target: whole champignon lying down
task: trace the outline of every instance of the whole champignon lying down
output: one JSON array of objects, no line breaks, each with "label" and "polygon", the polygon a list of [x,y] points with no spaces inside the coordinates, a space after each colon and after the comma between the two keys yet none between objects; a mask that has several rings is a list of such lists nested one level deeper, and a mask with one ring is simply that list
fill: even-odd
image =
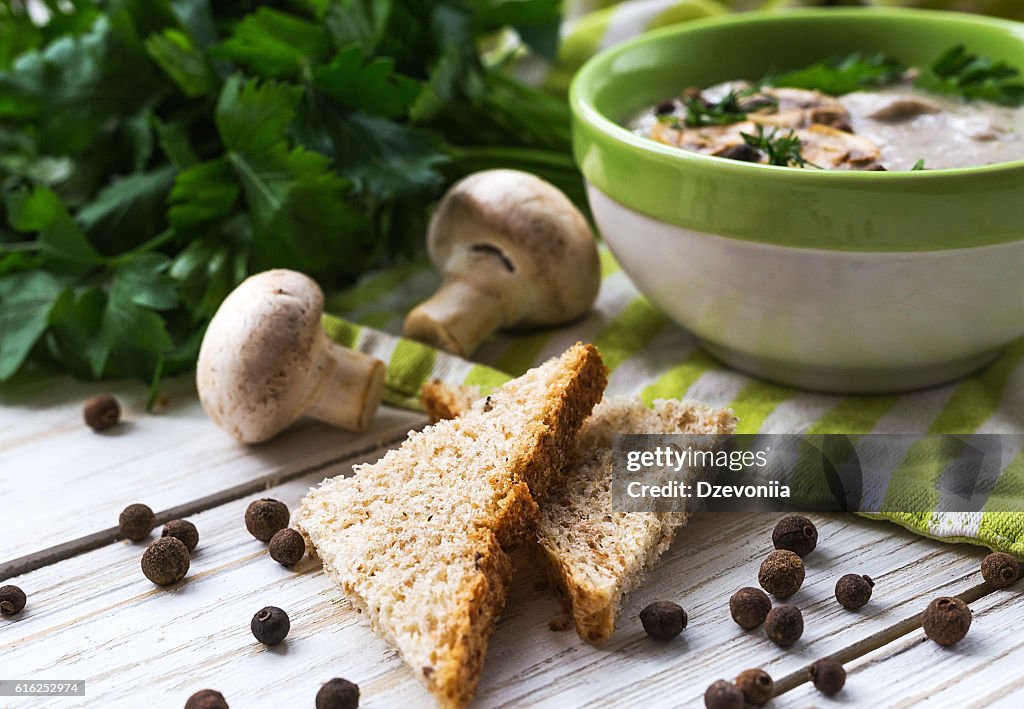
[{"label": "whole champignon lying down", "polygon": [[316,282],[301,273],[287,270],[272,270],[249,277],[226,298],[212,320],[202,343],[197,364],[197,390],[204,409],[216,424],[244,443],[258,443],[272,438],[303,415],[349,430],[364,431],[378,408],[384,389],[384,367],[382,361],[331,342],[320,325],[325,297]]},{"label": "whole champignon lying down", "polygon": [[583,315],[593,304],[600,282],[600,267],[596,244],[586,219],[564,194],[552,185],[528,173],[511,170],[491,170],[470,175],[454,185],[440,202],[429,227],[427,246],[431,262],[443,275],[443,284],[433,296],[410,312],[403,325],[404,335],[461,356],[471,355],[489,334],[500,328],[524,328],[562,324]]}]

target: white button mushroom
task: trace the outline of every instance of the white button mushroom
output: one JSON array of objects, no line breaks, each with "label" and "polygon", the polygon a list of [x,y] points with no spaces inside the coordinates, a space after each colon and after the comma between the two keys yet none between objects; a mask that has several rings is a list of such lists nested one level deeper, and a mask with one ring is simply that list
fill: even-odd
[{"label": "white button mushroom", "polygon": [[364,431],[379,406],[384,384],[384,366],[380,360],[330,342],[321,326],[324,296],[316,282],[301,273],[287,270],[271,270],[247,278],[226,298],[212,320],[202,342],[197,365],[197,389],[204,409],[216,424],[244,443],[257,443],[270,439],[303,414],[349,430]]},{"label": "white button mushroom", "polygon": [[469,356],[487,336],[499,328],[525,328],[566,323],[584,314],[592,305],[600,285],[600,266],[596,245],[586,219],[563,193],[547,182],[527,173],[510,170],[491,170],[470,175],[454,185],[439,204],[430,226],[427,245],[430,259],[443,276],[443,284],[433,296],[410,312],[404,323],[404,335],[462,356]]}]

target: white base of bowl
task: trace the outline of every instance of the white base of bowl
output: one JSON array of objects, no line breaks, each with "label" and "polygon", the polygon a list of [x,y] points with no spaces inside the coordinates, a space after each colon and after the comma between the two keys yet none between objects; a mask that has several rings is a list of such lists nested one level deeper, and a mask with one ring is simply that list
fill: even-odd
[{"label": "white base of bowl", "polygon": [[901,369],[878,370],[872,369],[818,367],[805,366],[795,367],[791,364],[750,355],[717,345],[703,338],[698,338],[701,347],[716,359],[735,369],[759,378],[793,387],[833,394],[882,394],[923,389],[954,381],[984,368],[998,357],[999,350],[955,361]]},{"label": "white base of bowl", "polygon": [[[610,249],[638,289],[667,315],[701,339],[709,353],[735,368],[784,384],[821,391],[859,393],[896,393],[942,384],[975,371],[993,359],[1001,349],[1024,334],[1024,241],[969,248],[916,252],[862,252],[785,247],[691,230],[662,222],[630,209],[590,185],[588,192],[594,217]],[[873,218],[867,205],[864,219]]]}]

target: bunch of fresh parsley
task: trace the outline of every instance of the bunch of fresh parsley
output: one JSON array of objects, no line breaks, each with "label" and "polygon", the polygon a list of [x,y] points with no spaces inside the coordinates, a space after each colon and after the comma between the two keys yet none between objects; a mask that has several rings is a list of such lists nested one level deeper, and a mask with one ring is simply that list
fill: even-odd
[{"label": "bunch of fresh parsley", "polygon": [[563,102],[523,85],[482,55],[481,46],[498,46],[511,28],[535,51],[554,52],[560,0],[45,0],[48,18],[30,17],[23,2],[0,2],[0,380],[6,380],[31,360],[88,378],[133,376],[151,380],[192,367],[205,326],[225,295],[246,275],[274,266],[309,272],[327,287],[343,284],[371,266],[393,261],[420,248],[430,207],[451,180],[474,170],[504,165],[532,170],[582,200],[580,179],[571,159],[567,107]]}]

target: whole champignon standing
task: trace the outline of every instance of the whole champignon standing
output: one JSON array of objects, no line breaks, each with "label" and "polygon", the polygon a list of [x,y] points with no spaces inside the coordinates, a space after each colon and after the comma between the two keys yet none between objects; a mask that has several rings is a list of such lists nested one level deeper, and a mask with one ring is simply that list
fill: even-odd
[{"label": "whole champignon standing", "polygon": [[456,183],[443,198],[430,224],[427,247],[432,264],[443,274],[441,289],[409,313],[404,324],[404,335],[464,357],[471,355],[487,336],[499,328],[525,328],[565,323],[582,315],[592,306],[600,284],[600,265],[595,241],[585,218],[565,195],[549,183],[530,174],[512,170],[491,170],[473,174]]},{"label": "whole champignon standing", "polygon": [[272,270],[249,277],[225,299],[210,324],[201,346],[197,366],[197,389],[204,409],[213,421],[243,443],[256,443],[269,440],[303,414],[348,430],[364,431],[378,408],[383,391],[384,367],[380,360],[330,342],[321,326],[324,297],[318,285],[306,275],[288,270]]}]

